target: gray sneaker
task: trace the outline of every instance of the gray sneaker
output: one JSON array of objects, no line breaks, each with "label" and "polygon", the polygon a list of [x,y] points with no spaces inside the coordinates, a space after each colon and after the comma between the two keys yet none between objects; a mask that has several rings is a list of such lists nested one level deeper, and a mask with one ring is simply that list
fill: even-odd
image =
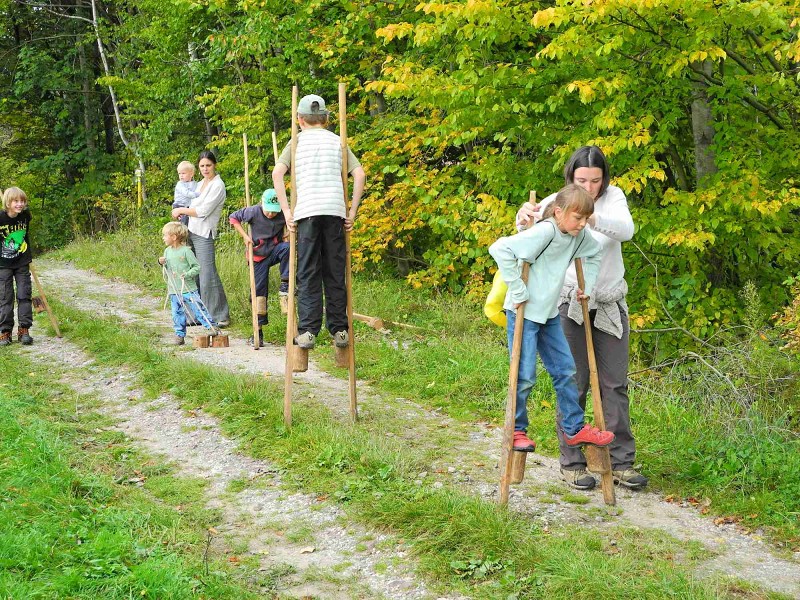
[{"label": "gray sneaker", "polygon": [[343,331],[336,332],[333,336],[335,346],[341,348],[346,348],[349,343],[349,335],[347,330],[341,330]]},{"label": "gray sneaker", "polygon": [[297,346],[303,349],[313,349],[315,346],[315,335],[307,331],[295,337],[294,341]]},{"label": "gray sneaker", "polygon": [[596,485],[596,481],[594,477],[588,473],[586,469],[568,470],[561,468],[560,470],[563,480],[567,482],[573,488],[581,490],[592,490]]},{"label": "gray sneaker", "polygon": [[639,489],[644,488],[650,480],[632,468],[622,470],[613,470],[612,473],[614,483],[633,489]]}]

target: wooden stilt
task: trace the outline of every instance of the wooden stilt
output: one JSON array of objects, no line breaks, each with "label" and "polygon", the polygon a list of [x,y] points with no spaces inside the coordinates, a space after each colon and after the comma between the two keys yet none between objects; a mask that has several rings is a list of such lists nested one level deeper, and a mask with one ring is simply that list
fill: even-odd
[{"label": "wooden stilt", "polygon": [[350,364],[349,356],[349,352],[348,348],[341,348],[334,345],[334,351],[335,365],[340,368],[349,368]]},{"label": "wooden stilt", "polygon": [[309,351],[293,344],[291,347],[291,360],[292,372],[306,372],[308,369],[308,357]]},{"label": "wooden stilt", "polygon": [[[524,320],[525,302],[516,309],[516,317],[511,354],[507,400],[504,423],[500,467],[500,475],[499,504],[504,505],[508,504],[509,488],[512,478],[512,470],[513,454],[519,454],[513,451],[513,439],[516,410],[516,395]],[[530,263],[524,262],[522,269],[522,282],[527,282]]]},{"label": "wooden stilt", "polygon": [[[249,272],[251,304],[251,311],[253,330],[253,349],[258,350],[260,346],[260,341],[258,319],[258,311],[256,297],[256,289],[254,269],[253,244],[247,244],[247,252]],[[243,132],[244,167],[246,207],[250,207],[251,203],[249,175],[249,160],[247,134]]]},{"label": "wooden stilt", "polygon": [[29,267],[32,276],[40,298],[48,315],[48,317],[58,338],[62,337],[57,320],[48,302],[45,294],[33,265],[32,262]]},{"label": "wooden stilt", "polygon": [[[291,427],[292,416],[291,411],[293,372],[295,361],[294,338],[297,334],[297,328],[295,302],[296,272],[296,232],[290,229],[289,234],[289,280],[286,340],[285,381],[284,404],[284,422],[287,427]],[[298,125],[297,118],[298,88],[295,84],[292,89],[291,140],[291,198],[290,205],[293,214],[296,206],[297,198],[295,158],[297,146]]]},{"label": "wooden stilt", "polygon": [[[521,351],[525,307],[526,303],[522,303],[516,310],[516,317],[511,352],[506,409],[504,423],[500,465],[500,480],[498,501],[502,506],[508,503],[510,484],[514,478],[513,470],[514,454],[521,454],[513,451],[513,439],[516,411],[516,396],[519,366]],[[521,278],[523,283],[527,283],[530,265],[525,261],[522,266]],[[529,202],[535,205],[536,195],[535,191],[530,191]],[[522,459],[522,471],[524,472],[524,459]],[[518,473],[520,482],[523,477]]]},{"label": "wooden stilt", "polygon": [[[349,342],[348,346],[350,411],[351,417],[354,422],[358,419],[358,411],[356,389],[356,370],[354,346],[355,342],[353,323],[352,275],[351,260],[351,240],[350,231],[345,231],[346,255],[346,269],[345,276],[347,295],[347,310]],[[346,99],[346,86],[345,82],[340,82],[338,88],[340,136],[342,147],[342,178],[345,208],[345,213],[349,215],[349,197],[348,180],[349,176],[348,161],[347,128]]]},{"label": "wooden stilt", "polygon": [[512,462],[510,482],[512,484],[518,484],[523,482],[526,465],[527,452],[512,452]]},{"label": "wooden stilt", "polygon": [[[275,165],[277,164],[279,157],[276,132],[273,129],[272,134],[272,143],[273,153]],[[279,296],[279,301],[281,314],[288,314],[289,305],[287,296]]]},{"label": "wooden stilt", "polygon": [[[603,411],[601,394],[593,343],[590,318],[587,298],[581,301],[583,313],[592,398],[592,402],[595,425],[601,430],[605,430],[605,420]],[[616,501],[610,457],[610,451],[608,447],[599,447],[587,445],[585,451],[588,469],[601,475],[601,486],[605,505],[615,505]],[[575,264],[578,286],[582,290],[586,289],[581,259],[576,259]]]}]

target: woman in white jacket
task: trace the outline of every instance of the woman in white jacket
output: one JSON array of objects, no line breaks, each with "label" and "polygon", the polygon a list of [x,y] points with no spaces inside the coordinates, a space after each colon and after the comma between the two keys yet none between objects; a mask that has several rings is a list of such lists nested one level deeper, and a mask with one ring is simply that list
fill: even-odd
[{"label": "woman in white jacket", "polygon": [[211,151],[202,151],[199,157],[198,167],[203,177],[199,190],[200,196],[193,200],[190,207],[180,207],[172,210],[172,217],[177,219],[182,215],[188,215],[189,240],[200,265],[199,285],[200,296],[214,320],[219,326],[224,327],[230,325],[229,308],[225,292],[215,264],[215,239],[226,196],[225,184],[216,172],[216,158]]},{"label": "woman in white jacket", "polygon": [[[610,448],[613,476],[616,483],[635,489],[647,486],[648,479],[633,469],[635,458],[635,441],[631,430],[627,386],[629,354],[629,321],[626,301],[627,287],[621,245],[632,238],[634,225],[624,193],[618,187],[609,185],[610,178],[608,162],[598,146],[583,146],[574,152],[565,166],[564,175],[566,184],[574,183],[586,189],[595,201],[594,214],[589,218],[587,228],[602,248],[600,269],[589,307],[606,428],[617,436]],[[571,349],[577,368],[576,378],[580,394],[579,403],[584,407],[589,386],[589,370],[582,310],[575,297],[577,282],[574,264],[567,272],[559,303],[562,327]],[[592,489],[597,481],[586,471],[586,459],[580,449],[567,446],[559,434],[561,472],[564,479],[576,489]],[[535,206],[527,202],[517,214],[517,227],[524,230],[537,220],[542,210],[555,198],[554,193]]]}]

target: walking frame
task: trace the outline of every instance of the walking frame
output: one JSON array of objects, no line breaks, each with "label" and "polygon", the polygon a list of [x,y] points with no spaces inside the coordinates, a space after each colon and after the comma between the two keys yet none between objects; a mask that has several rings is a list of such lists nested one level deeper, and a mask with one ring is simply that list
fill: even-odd
[{"label": "walking frame", "polygon": [[[42,286],[39,280],[36,272],[33,266],[33,262],[28,266],[37,289],[41,302],[48,315],[51,324],[58,338],[62,337],[58,323],[54,313],[51,308],[48,302]],[[33,304],[33,297],[32,302]]]},{"label": "walking frame", "polygon": [[[258,311],[254,267],[254,258],[253,241],[251,236],[251,242],[246,245],[249,272],[252,322],[253,328],[253,350],[258,350],[260,346],[260,341],[258,321]],[[247,134],[243,133],[244,168],[245,186],[245,198],[247,208],[251,205],[250,187],[249,180],[249,168],[248,147]],[[248,230],[252,232],[252,227]]]}]

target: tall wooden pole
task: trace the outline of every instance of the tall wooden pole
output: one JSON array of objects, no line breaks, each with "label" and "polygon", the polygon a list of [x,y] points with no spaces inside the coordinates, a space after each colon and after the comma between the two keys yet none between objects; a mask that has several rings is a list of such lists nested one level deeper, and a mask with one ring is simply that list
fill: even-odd
[{"label": "tall wooden pole", "polygon": [[[284,422],[287,427],[291,427],[291,410],[293,375],[294,338],[297,334],[297,327],[295,303],[296,271],[296,231],[289,230],[289,280],[287,326],[286,335],[285,385],[284,402]],[[296,165],[295,160],[296,156],[298,129],[297,115],[298,93],[298,88],[295,84],[292,89],[291,139],[290,182],[291,187],[290,206],[293,215],[297,200],[296,173]]]},{"label": "tall wooden pole", "polygon": [[[526,303],[522,303],[516,310],[515,325],[511,350],[506,409],[504,423],[500,465],[499,503],[505,506],[508,502],[510,485],[512,476],[513,440],[516,412],[516,398],[525,309]],[[529,273],[530,263],[524,262],[522,267],[521,278],[523,283],[527,283]],[[529,198],[531,205],[536,203],[536,192],[531,190]]]},{"label": "tall wooden pole", "polygon": [[[595,354],[588,305],[588,301],[585,297],[581,302],[584,322],[587,351],[595,426],[601,430],[605,430],[605,423]],[[610,457],[610,450],[608,446],[602,447],[587,445],[585,450],[588,466],[590,470],[601,475],[601,486],[605,504],[610,505],[615,505],[616,501]],[[582,290],[586,289],[581,259],[576,259],[575,264],[578,286]]]},{"label": "tall wooden pole", "polygon": [[277,167],[278,158],[279,158],[276,132],[273,130],[271,135],[272,139],[272,143],[274,159],[275,164]]},{"label": "tall wooden pole", "polygon": [[[346,259],[346,267],[345,278],[347,298],[347,312],[349,341],[348,352],[350,410],[352,420],[356,421],[358,417],[356,386],[356,371],[354,346],[355,342],[354,329],[352,286],[351,247],[351,237],[349,231],[345,231]],[[348,181],[349,177],[348,162],[346,97],[346,86],[345,82],[340,82],[338,87],[339,103],[339,114],[340,136],[342,148],[342,178],[345,208],[345,213],[349,216],[349,198]]]},{"label": "tall wooden pole", "polygon": [[[246,248],[248,261],[250,285],[251,305],[251,311],[253,330],[253,349],[258,350],[260,346],[260,341],[258,321],[257,297],[254,268],[254,262],[253,243],[249,243]],[[245,198],[247,207],[251,206],[251,201],[249,177],[249,160],[247,134],[243,132],[244,169],[245,185]],[[248,229],[252,233],[252,226]]]}]

